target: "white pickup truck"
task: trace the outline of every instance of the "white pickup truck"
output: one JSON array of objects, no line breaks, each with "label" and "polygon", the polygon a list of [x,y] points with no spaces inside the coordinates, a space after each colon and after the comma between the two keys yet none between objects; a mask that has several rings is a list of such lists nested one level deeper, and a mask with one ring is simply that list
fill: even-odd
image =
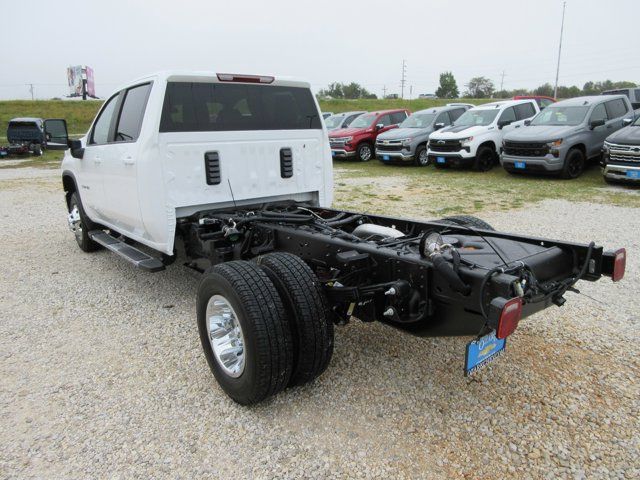
[{"label": "white pickup truck", "polygon": [[266,76],[184,72],[166,72],[142,78],[117,90],[103,105],[84,139],[71,141],[58,131],[54,137],[68,148],[62,163],[62,180],[68,208],[68,223],[81,250],[88,252],[104,247],[145,271],[160,271],[180,256],[185,265],[202,273],[196,304],[198,330],[208,364],[223,390],[238,403],[253,404],[288,387],[310,382],[327,368],[333,351],[334,324],[356,318],[363,321],[378,320],[416,335],[475,335],[461,359],[465,374],[471,374],[504,351],[506,338],[516,330],[519,320],[553,304],[563,305],[564,295],[579,279],[594,281],[605,275],[617,281],[625,274],[625,250],[607,251],[593,243],[585,245],[500,233],[478,218],[462,216],[426,222],[330,209],[332,194],[332,163],[327,133],[308,82]]}]

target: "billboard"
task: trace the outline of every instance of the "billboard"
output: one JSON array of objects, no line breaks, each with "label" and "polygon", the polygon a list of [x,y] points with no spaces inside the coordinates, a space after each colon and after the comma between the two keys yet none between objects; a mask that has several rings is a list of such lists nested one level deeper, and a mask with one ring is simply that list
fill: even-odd
[{"label": "billboard", "polygon": [[78,65],[76,66],[69,66],[67,69],[67,77],[69,89],[69,97],[81,97],[86,98],[87,95],[96,99],[95,90],[94,73],[92,68],[87,66]]}]

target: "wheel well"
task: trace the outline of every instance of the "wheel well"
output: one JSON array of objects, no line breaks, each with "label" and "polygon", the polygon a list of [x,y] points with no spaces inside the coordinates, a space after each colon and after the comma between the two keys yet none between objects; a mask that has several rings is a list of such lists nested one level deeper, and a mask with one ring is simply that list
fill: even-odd
[{"label": "wheel well", "polygon": [[490,140],[488,141],[487,141],[478,146],[478,150],[481,148],[485,146],[487,146],[493,149],[496,153],[497,155],[497,148],[494,142]]},{"label": "wheel well", "polygon": [[586,159],[586,148],[584,144],[577,144],[570,147],[569,151],[573,149],[577,149],[581,151],[583,155]]},{"label": "wheel well", "polygon": [[65,192],[65,197],[68,208],[69,206],[70,198],[73,193],[77,191],[77,189],[74,178],[70,175],[63,175],[62,180],[63,185],[63,189]]}]

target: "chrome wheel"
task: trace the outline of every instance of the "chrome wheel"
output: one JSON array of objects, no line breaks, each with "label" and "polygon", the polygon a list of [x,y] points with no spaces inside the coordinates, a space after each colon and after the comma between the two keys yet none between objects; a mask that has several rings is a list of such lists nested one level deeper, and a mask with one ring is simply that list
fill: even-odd
[{"label": "chrome wheel", "polygon": [[206,311],[206,324],[207,334],[212,351],[217,362],[226,374],[234,378],[238,377],[243,373],[245,364],[244,338],[242,330],[236,314],[234,310],[226,298],[220,295],[214,295],[208,300]]},{"label": "chrome wheel", "polygon": [[365,162],[370,160],[372,156],[372,152],[370,146],[366,144],[362,145],[359,149],[359,154],[360,160]]},{"label": "chrome wheel", "polygon": [[418,160],[419,164],[424,166],[428,164],[429,162],[428,153],[426,149],[422,149],[424,150],[421,150],[418,156]]},{"label": "chrome wheel", "polygon": [[70,212],[68,215],[68,222],[70,230],[73,232],[78,242],[82,242],[82,233],[83,235],[82,223],[78,206],[77,204],[73,204]]}]

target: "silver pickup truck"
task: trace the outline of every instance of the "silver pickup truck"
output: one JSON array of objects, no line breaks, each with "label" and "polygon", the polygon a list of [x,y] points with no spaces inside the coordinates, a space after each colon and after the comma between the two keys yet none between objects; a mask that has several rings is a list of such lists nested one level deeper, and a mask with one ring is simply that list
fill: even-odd
[{"label": "silver pickup truck", "polygon": [[501,150],[501,164],[509,173],[545,173],[556,174],[568,179],[576,178],[581,175],[588,161],[600,158],[602,146],[607,137],[625,125],[625,119],[632,119],[634,114],[629,99],[623,95],[613,96],[588,96],[574,98],[555,103],[546,108],[523,127],[505,135]]}]

